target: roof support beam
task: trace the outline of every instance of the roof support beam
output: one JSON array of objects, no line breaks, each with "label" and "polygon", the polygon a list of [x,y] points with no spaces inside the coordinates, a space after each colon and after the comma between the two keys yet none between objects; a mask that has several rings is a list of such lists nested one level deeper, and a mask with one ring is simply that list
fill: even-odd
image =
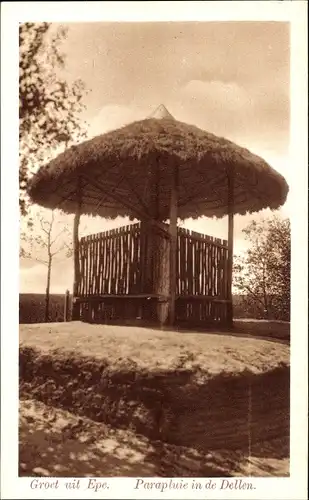
[{"label": "roof support beam", "polygon": [[135,206],[127,199],[125,199],[114,192],[113,193],[107,190],[105,186],[99,182],[84,174],[83,178],[88,184],[93,186],[104,194],[109,198],[115,201],[128,210],[133,215],[140,220],[148,220],[166,236],[169,237],[169,233],[167,229],[164,224],[154,219],[147,213]]}]

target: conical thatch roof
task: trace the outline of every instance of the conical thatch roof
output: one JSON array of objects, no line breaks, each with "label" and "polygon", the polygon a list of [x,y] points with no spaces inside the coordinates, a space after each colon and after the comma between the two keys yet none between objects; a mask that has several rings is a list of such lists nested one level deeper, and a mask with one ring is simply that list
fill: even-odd
[{"label": "conical thatch roof", "polygon": [[114,218],[119,215],[139,218],[139,214],[149,207],[149,200],[156,200],[156,216],[162,220],[168,219],[169,213],[171,174],[172,166],[177,165],[179,174],[178,216],[183,219],[190,217],[196,218],[203,215],[222,217],[227,213],[227,173],[233,167],[235,174],[234,212],[241,214],[258,211],[267,207],[275,210],[285,202],[288,191],[286,180],[268,165],[264,160],[232,142],[176,120],[170,114],[162,104],[152,117],[128,125],[119,129],[94,138],[67,150],[38,171],[30,183],[29,194],[34,202],[49,208],[60,208],[69,213],[74,213],[76,209],[76,190],[80,178],[82,197],[82,213],[92,214]]}]

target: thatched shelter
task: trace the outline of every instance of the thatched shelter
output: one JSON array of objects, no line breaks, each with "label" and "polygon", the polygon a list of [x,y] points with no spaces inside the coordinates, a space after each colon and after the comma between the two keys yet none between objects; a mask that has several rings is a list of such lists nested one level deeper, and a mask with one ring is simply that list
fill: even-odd
[{"label": "thatched shelter", "polygon": [[120,216],[128,216],[135,218],[141,212],[150,210],[148,201],[150,186],[155,187],[157,215],[158,220],[164,220],[169,218],[171,176],[174,166],[178,171],[178,217],[182,219],[199,217],[203,215],[209,217],[221,217],[227,214],[227,177],[230,171],[234,169],[234,213],[242,214],[258,211],[267,207],[274,209],[282,205],[285,201],[288,189],[285,179],[268,165],[264,160],[232,142],[173,119],[170,114],[164,115],[159,107],[159,112],[153,117],[132,124],[71,147],[47,165],[41,168],[32,181],[29,192],[33,201],[48,208],[60,207],[68,213],[76,213],[76,188],[79,178],[83,193],[82,212],[109,218]]},{"label": "thatched shelter", "polygon": [[[230,141],[201,130],[194,126],[179,122],[161,105],[150,118],[134,123],[71,147],[38,171],[30,183],[29,192],[32,201],[48,208],[60,208],[68,213],[77,213],[77,223],[80,214],[98,215],[105,218],[124,216],[140,220],[169,235],[170,242],[169,249],[170,254],[169,315],[170,321],[174,322],[177,237],[177,219],[196,218],[203,216],[212,217],[229,216],[228,258],[229,276],[229,301],[231,301],[231,284],[233,241],[233,215],[251,213],[267,207],[277,210],[285,201],[289,190],[285,179],[268,165],[264,160]],[[75,243],[78,248],[77,224],[75,230]],[[169,220],[169,227],[162,223]],[[78,260],[76,249],[76,266]]]}]

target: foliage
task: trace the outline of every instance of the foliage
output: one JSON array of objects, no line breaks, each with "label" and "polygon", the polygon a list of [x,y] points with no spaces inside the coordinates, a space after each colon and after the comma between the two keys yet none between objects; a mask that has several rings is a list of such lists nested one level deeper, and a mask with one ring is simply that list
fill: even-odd
[{"label": "foliage", "polygon": [[290,254],[291,250],[290,233],[290,221],[273,216],[260,222],[252,221],[244,231],[246,238],[250,243],[250,247],[244,256],[235,257],[234,272],[234,285],[238,293],[244,294],[244,300],[248,309],[255,310],[261,318],[272,319],[289,320],[290,314]]},{"label": "foliage", "polygon": [[78,80],[70,84],[59,76],[66,60],[60,50],[60,46],[66,36],[67,30],[61,27],[53,34],[50,23],[25,23],[20,25],[19,34],[20,59],[19,68],[19,121],[20,165],[19,179],[20,193],[20,210],[22,215],[27,214],[27,198],[26,191],[28,179],[34,166],[50,156],[55,148],[65,146],[77,136],[83,137],[85,128],[80,115],[83,108],[82,100],[85,90],[83,82]]}]

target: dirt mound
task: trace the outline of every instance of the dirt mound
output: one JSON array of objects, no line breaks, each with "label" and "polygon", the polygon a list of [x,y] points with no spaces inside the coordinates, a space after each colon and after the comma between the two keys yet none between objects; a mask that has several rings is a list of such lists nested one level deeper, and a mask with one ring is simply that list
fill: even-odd
[{"label": "dirt mound", "polygon": [[209,333],[163,331],[146,328],[103,325],[91,325],[77,322],[29,325],[20,325],[20,341],[22,347],[30,347],[38,350],[42,353],[77,359],[82,358],[95,359],[109,367],[110,372],[131,372],[135,374],[141,374],[172,373],[180,369],[187,370],[195,377],[195,383],[201,384],[219,374],[225,374],[232,377],[247,371],[254,374],[263,374],[283,365],[288,367],[290,358],[290,351],[288,345],[252,338],[237,337],[237,335]]},{"label": "dirt mound", "polygon": [[150,438],[161,440],[169,443],[194,447],[198,449],[236,449],[246,449],[253,444],[262,440],[276,438],[283,435],[289,438],[289,371],[287,367],[278,368],[263,375],[255,375],[248,373],[232,377],[221,374],[201,385],[195,384],[191,371],[185,370],[156,374],[139,374],[132,371],[115,372],[110,370],[108,365],[95,359],[66,357],[44,354],[31,348],[20,348],[20,389],[21,393],[50,405],[73,412],[96,421],[114,425],[119,428],[127,428]]},{"label": "dirt mound", "polygon": [[[252,463],[251,458],[279,461],[288,457],[289,439],[289,394],[290,378],[288,346],[265,341],[227,337],[216,335],[184,334],[124,328],[110,330],[77,323],[74,331],[74,325],[36,325],[27,329],[21,337],[20,354],[20,394],[22,398],[35,399],[58,411],[67,411],[79,418],[89,420],[94,424],[111,426],[119,431],[137,434],[157,445],[153,446],[157,453],[164,447],[167,455],[174,449],[191,449],[205,458],[209,453],[227,456],[232,453],[242,458],[232,458],[238,465],[244,457]],[[280,442],[280,446],[268,449],[264,443]],[[231,465],[230,469],[235,475],[238,469]],[[214,469],[223,475],[218,463]]]}]

